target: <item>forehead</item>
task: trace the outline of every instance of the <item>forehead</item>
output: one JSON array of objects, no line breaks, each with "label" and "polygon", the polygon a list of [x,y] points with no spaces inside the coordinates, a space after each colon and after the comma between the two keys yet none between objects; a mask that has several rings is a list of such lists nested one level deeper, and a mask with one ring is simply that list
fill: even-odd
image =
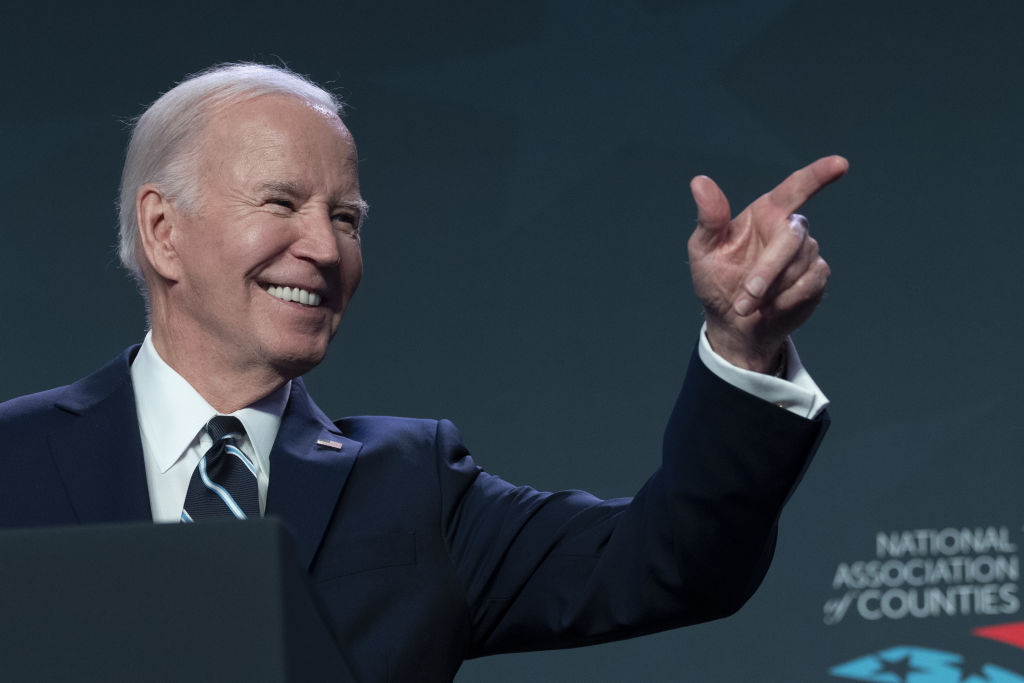
[{"label": "forehead", "polygon": [[332,194],[358,192],[358,165],[355,143],[350,133],[336,114],[293,96],[269,95],[225,106],[211,117],[201,137],[200,157],[203,171],[214,176],[205,180],[223,180],[258,185],[274,182],[305,186],[312,192],[328,191]]}]

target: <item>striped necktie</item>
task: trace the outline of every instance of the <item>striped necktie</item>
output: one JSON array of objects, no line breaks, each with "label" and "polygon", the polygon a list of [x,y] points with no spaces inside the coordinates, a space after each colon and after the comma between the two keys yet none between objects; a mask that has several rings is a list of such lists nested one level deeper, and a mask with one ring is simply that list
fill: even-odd
[{"label": "striped necktie", "polygon": [[259,517],[259,499],[255,467],[238,447],[246,433],[239,419],[232,416],[216,416],[205,426],[214,443],[195,467],[190,483],[180,521],[189,522],[216,518],[233,517],[242,519]]}]

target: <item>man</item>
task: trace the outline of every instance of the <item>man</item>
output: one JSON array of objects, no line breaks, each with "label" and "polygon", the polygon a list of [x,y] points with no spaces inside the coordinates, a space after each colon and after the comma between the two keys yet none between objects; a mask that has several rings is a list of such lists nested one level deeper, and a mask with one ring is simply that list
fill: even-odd
[{"label": "man", "polygon": [[[333,632],[360,681],[451,680],[463,659],[498,652],[572,646],[625,637],[723,616],[737,609],[758,585],[770,559],[778,514],[824,431],[824,399],[800,365],[787,336],[808,318],[823,294],[828,271],[803,218],[792,214],[810,195],[845,172],[846,160],[829,156],[797,172],[734,218],[719,187],[706,176],[692,180],[699,221],[688,247],[695,288],[706,309],[707,324],[665,436],[663,464],[634,499],[601,501],[581,492],[542,493],[507,483],[477,468],[449,422],[379,417],[327,420],[308,395],[299,377],[321,361],[361,277],[359,227],[367,208],[359,193],[355,145],[330,94],[286,70],[256,65],[228,65],[190,78],[161,97],[140,117],[129,145],[121,187],[122,258],[145,288],[151,319],[151,333],[108,366],[73,385],[0,404],[4,476],[0,481],[0,525],[12,527],[129,520],[190,521],[207,514],[279,516],[292,530]],[[216,415],[234,415],[239,421],[222,430]]]}]

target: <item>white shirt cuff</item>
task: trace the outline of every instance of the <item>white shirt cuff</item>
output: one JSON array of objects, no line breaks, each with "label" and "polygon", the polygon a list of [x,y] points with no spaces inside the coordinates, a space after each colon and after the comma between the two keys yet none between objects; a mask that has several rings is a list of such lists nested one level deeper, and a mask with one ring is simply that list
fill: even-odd
[{"label": "white shirt cuff", "polygon": [[708,369],[724,381],[748,393],[785,409],[799,416],[809,419],[816,418],[830,403],[802,364],[791,340],[786,339],[787,369],[785,379],[740,368],[728,362],[712,349],[707,338],[706,323],[701,328],[698,352],[701,359]]}]

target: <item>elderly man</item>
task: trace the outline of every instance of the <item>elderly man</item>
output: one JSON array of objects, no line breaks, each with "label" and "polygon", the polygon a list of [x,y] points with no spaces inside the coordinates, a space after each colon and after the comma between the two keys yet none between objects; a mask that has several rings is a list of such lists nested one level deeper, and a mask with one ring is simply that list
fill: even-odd
[{"label": "elderly man", "polygon": [[331,95],[290,71],[259,65],[226,65],[188,79],[159,98],[137,121],[127,153],[121,189],[121,257],[145,289],[151,318],[151,333],[106,367],[73,384],[0,405],[3,477],[0,481],[0,525],[10,527],[139,520],[199,522],[206,517],[276,515],[293,531],[330,627],[360,681],[451,680],[463,659],[498,652],[591,644],[720,617],[737,609],[759,584],[773,549],[776,517],[825,430],[824,399],[800,365],[787,335],[807,319],[822,295],[829,270],[796,210],[811,194],[846,172],[846,160],[830,156],[798,171],[735,217],[719,187],[706,176],[692,180],[699,222],[689,242],[691,272],[708,320],[665,435],[663,465],[633,499],[599,500],[581,492],[543,493],[490,476],[473,462],[451,423],[386,417],[326,418],[308,395],[299,376],[320,363],[361,277],[360,224],[367,210],[359,190],[356,147]]}]

